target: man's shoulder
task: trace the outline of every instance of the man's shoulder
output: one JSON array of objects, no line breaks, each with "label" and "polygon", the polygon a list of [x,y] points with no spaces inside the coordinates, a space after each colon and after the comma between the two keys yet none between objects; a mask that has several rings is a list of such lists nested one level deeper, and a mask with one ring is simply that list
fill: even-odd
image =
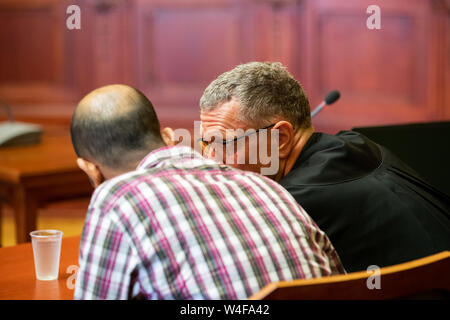
[{"label": "man's shoulder", "polygon": [[[209,160],[202,161],[198,159],[194,159],[192,166],[186,163],[186,158],[184,162],[177,162],[169,166],[150,168],[143,168],[118,176],[103,183],[96,189],[92,198],[95,203],[108,203],[109,205],[122,199],[128,195],[133,194],[138,187],[145,185],[145,190],[152,189],[164,189],[169,192],[178,186],[183,188],[188,185],[209,184],[226,184],[230,182],[234,183],[238,188],[249,190],[255,188],[265,188],[274,191],[275,197],[282,197],[285,201],[288,194],[279,184],[269,178],[254,172],[240,170],[229,166],[213,162]],[[214,177],[221,176],[220,180]],[[170,186],[167,188],[163,185]]]},{"label": "man's shoulder", "polygon": [[383,161],[383,151],[379,146],[359,133],[351,131],[342,131],[335,135],[331,135],[322,133],[317,133],[313,135],[307,145],[298,158],[293,168],[280,182],[284,186],[291,186],[334,185],[363,178],[369,175],[382,165]]},{"label": "man's shoulder", "polygon": [[91,205],[95,205],[102,206],[106,203],[110,203],[118,201],[116,200],[125,194],[123,193],[130,189],[135,181],[139,180],[139,177],[145,176],[147,174],[146,170],[135,170],[115,177],[111,179],[107,180],[97,187],[94,192],[91,199]]}]

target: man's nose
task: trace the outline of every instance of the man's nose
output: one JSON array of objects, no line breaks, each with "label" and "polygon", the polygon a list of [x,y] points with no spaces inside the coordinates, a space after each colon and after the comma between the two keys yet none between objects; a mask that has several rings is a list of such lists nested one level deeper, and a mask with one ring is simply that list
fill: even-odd
[{"label": "man's nose", "polygon": [[203,154],[206,158],[213,159],[215,156],[215,151],[213,147],[212,149],[210,145],[208,145],[204,150]]}]

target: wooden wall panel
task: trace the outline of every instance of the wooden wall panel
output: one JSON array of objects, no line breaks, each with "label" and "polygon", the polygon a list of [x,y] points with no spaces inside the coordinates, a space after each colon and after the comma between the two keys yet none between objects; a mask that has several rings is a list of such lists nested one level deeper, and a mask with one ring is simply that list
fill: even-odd
[{"label": "wooden wall panel", "polygon": [[[59,36],[52,31],[52,12],[51,8],[41,8],[25,14],[20,14],[16,11],[0,12],[0,42],[9,50],[0,50],[0,67],[3,71],[0,75],[0,82],[5,83],[17,83],[36,82],[40,81],[50,83],[58,81],[61,76],[59,66],[52,61],[61,59],[61,51],[59,47],[55,45],[55,36]],[[33,30],[33,37],[29,36],[29,29]]]},{"label": "wooden wall panel", "polygon": [[447,17],[445,25],[446,32],[445,41],[445,49],[443,57],[444,64],[443,62],[444,70],[445,74],[443,79],[444,83],[443,86],[444,90],[443,111],[444,109],[443,116],[444,119],[450,119],[450,17],[449,19],[450,13],[450,8],[447,12]]},{"label": "wooden wall panel", "polygon": [[84,1],[79,5],[82,9],[83,20],[82,29],[83,38],[80,44],[80,51],[84,52],[85,58],[78,61],[80,68],[86,69],[84,73],[89,76],[83,80],[88,84],[85,89],[89,91],[97,87],[114,83],[124,83],[132,85],[136,83],[134,80],[134,69],[133,62],[136,58],[136,39],[134,33],[133,14],[134,2],[123,0],[116,0],[114,1]]},{"label": "wooden wall panel", "polygon": [[327,91],[335,88],[340,90],[342,95],[340,102],[315,118],[314,122],[318,128],[325,128],[332,131],[358,126],[403,122],[428,121],[436,119],[437,115],[436,106],[430,104],[429,95],[436,94],[429,71],[437,57],[433,55],[428,36],[432,29],[432,12],[431,3],[424,1],[409,1],[409,6],[399,1],[378,1],[381,11],[381,30],[369,30],[366,26],[366,20],[369,15],[364,13],[371,1],[346,1],[345,6],[331,0],[309,1],[311,9],[309,30],[311,42],[308,48],[311,58],[308,62],[308,84],[311,89],[309,93],[313,104],[319,102]]},{"label": "wooden wall panel", "polygon": [[150,98],[154,104],[162,122],[169,121],[171,125],[182,125],[193,126],[192,121],[199,118],[198,111],[199,100],[206,86],[220,74],[243,62],[247,62],[252,55],[248,40],[256,38],[255,26],[252,22],[254,17],[258,15],[258,10],[251,10],[247,8],[247,2],[231,0],[223,1],[174,1],[170,2],[162,1],[140,1],[137,8],[138,22],[139,64],[139,86]]},{"label": "wooden wall panel", "polygon": [[[0,8],[0,97],[13,105],[15,114],[20,118],[41,122],[50,121],[68,123],[75,104],[89,91],[102,85],[113,83],[129,84],[142,90],[153,101],[163,125],[191,128],[193,120],[198,119],[198,101],[207,84],[223,72],[238,64],[253,61],[281,61],[304,87],[314,108],[329,90],[340,89],[343,98],[313,119],[316,129],[331,132],[356,126],[450,119],[450,45],[449,2],[445,0],[378,0],[376,4],[381,7],[381,30],[366,29],[367,7],[373,2],[368,0],[173,0],[1,0]],[[81,9],[82,30],[69,30],[65,27],[66,9],[69,4],[78,4]]]},{"label": "wooden wall panel", "polygon": [[6,1],[0,2],[0,42],[2,46],[0,53],[0,95],[3,99],[12,103],[39,103],[64,102],[73,100],[76,89],[74,85],[73,50],[73,39],[64,37],[64,1],[50,0],[39,0],[37,1]]},{"label": "wooden wall panel", "polygon": [[[114,1],[62,0],[8,1],[0,2],[0,43],[7,48],[0,51],[0,98],[12,105],[16,118],[28,121],[68,125],[75,105],[86,93],[100,86],[113,83],[123,83],[135,85],[134,76],[133,54],[137,51],[133,35],[132,14],[133,2],[122,0]],[[68,30],[66,26],[66,8],[71,4],[77,4],[81,9],[81,30]]]},{"label": "wooden wall panel", "polygon": [[438,120],[443,119],[450,119],[450,1],[446,1],[438,2],[436,9],[438,12],[438,16],[437,27],[439,32],[434,43],[437,43],[438,49],[441,49],[440,54],[440,58],[436,63],[436,69],[439,73],[437,77],[436,85],[441,88],[441,93],[442,99],[437,100],[436,105],[440,106],[441,113]]},{"label": "wooden wall panel", "polygon": [[306,91],[308,91],[308,84],[306,80],[307,76],[308,46],[308,34],[307,30],[308,22],[307,7],[304,1],[290,1],[286,2],[267,2],[272,14],[272,27],[270,32],[272,41],[271,54],[269,60],[274,61],[279,61],[285,65],[293,76],[300,82]]}]

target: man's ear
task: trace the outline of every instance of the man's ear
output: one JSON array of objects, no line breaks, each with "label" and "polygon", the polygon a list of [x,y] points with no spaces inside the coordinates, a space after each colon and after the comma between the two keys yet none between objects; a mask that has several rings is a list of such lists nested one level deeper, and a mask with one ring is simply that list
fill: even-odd
[{"label": "man's ear", "polygon": [[290,122],[284,121],[279,121],[274,127],[274,129],[278,129],[279,135],[279,157],[280,159],[284,159],[288,157],[292,150],[295,133],[293,127]]},{"label": "man's ear", "polygon": [[170,127],[166,127],[162,130],[161,131],[161,135],[165,144],[168,146],[172,146],[176,144],[174,140],[174,131]]},{"label": "man's ear", "polygon": [[105,179],[102,173],[96,164],[82,158],[78,158],[77,160],[77,164],[81,170],[83,170],[88,176],[90,181],[94,188],[97,188]]}]

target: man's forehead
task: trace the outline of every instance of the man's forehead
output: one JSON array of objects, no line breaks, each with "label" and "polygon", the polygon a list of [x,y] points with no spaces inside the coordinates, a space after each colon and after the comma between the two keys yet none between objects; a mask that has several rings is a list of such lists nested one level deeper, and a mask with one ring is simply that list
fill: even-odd
[{"label": "man's forehead", "polygon": [[202,130],[209,130],[213,129],[218,130],[230,129],[234,129],[246,127],[247,124],[239,118],[239,103],[234,100],[230,100],[230,101],[220,104],[212,110],[208,111],[201,111],[200,116]]}]

